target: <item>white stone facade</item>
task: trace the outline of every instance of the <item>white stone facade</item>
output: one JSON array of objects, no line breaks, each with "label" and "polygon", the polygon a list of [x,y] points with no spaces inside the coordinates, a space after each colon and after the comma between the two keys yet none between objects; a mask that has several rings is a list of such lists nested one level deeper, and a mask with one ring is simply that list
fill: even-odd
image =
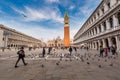
[{"label": "white stone facade", "polygon": [[0,24],[0,49],[5,48],[13,49],[17,48],[15,49],[22,47],[20,46],[29,47],[42,47],[42,41],[34,38],[30,36],[24,34],[13,29],[6,27],[5,26]]},{"label": "white stone facade", "polygon": [[99,49],[100,46],[104,46],[102,47],[107,48],[113,46],[113,45],[117,47],[117,50],[120,50],[120,45],[119,47],[120,43],[120,0],[102,0],[102,1],[96,9],[88,19],[79,30],[74,37],[74,45],[79,45],[79,46],[84,44],[85,46],[90,48],[91,49]]}]

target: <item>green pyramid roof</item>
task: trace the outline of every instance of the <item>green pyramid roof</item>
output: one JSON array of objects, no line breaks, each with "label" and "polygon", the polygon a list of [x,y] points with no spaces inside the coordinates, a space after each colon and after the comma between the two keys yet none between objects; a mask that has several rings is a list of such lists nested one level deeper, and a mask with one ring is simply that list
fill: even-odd
[{"label": "green pyramid roof", "polygon": [[67,9],[64,17],[67,17],[68,19],[68,12]]}]

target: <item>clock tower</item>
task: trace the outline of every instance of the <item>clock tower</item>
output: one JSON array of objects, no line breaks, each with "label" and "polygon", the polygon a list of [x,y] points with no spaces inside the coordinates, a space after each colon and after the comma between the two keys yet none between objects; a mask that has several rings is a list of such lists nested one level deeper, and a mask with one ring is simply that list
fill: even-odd
[{"label": "clock tower", "polygon": [[70,28],[69,21],[68,12],[66,11],[64,18],[64,47],[69,47],[70,45]]}]

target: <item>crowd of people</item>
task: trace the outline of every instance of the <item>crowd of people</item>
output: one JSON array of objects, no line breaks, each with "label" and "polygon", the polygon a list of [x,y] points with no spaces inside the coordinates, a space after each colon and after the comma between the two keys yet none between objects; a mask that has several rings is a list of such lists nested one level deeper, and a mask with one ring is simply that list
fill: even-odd
[{"label": "crowd of people", "polygon": [[[112,46],[108,48],[103,48],[101,45],[100,48],[100,57],[106,57],[108,56],[108,53],[112,53],[112,55],[116,55],[117,57],[118,54],[116,50],[116,47],[114,46]],[[105,56],[104,55],[105,53]]]},{"label": "crowd of people", "polygon": [[[109,53],[112,53],[112,55],[118,55],[116,51],[116,47],[114,46],[112,46],[108,48],[103,48],[101,45],[99,49],[100,52],[98,53],[100,53],[99,56],[100,57],[104,58],[102,57],[108,57]],[[17,65],[20,60],[22,60],[24,64],[24,65],[28,65],[27,64],[24,59],[25,58],[25,54],[24,47],[21,47],[19,51],[17,52],[18,56],[18,59],[15,65],[15,68],[19,67]],[[44,58],[46,54],[50,55],[52,50],[55,51],[55,48],[49,47],[48,48],[48,52],[46,52],[46,48],[44,47],[43,46],[42,53],[42,57]],[[69,50],[69,54],[71,57],[73,49],[74,49],[74,50],[77,54],[77,47],[71,47],[70,45],[69,49],[67,48],[60,48],[63,49],[68,49]],[[90,48],[86,48],[87,52],[89,49]],[[31,49],[30,48],[30,50],[31,50]]]}]

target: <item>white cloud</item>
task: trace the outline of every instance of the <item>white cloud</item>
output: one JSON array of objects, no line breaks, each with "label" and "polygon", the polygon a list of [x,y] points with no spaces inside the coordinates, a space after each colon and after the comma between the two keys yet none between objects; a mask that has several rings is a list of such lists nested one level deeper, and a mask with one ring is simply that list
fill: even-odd
[{"label": "white cloud", "polygon": [[47,3],[53,3],[57,2],[58,4],[59,0],[46,0]]},{"label": "white cloud", "polygon": [[21,32],[27,35],[32,36],[35,38],[39,39],[43,39],[46,43],[49,39],[50,40],[57,37],[58,36],[60,36],[63,40],[63,36],[64,32],[63,34],[63,29],[47,29],[42,26],[34,26],[33,28],[33,25],[23,24],[14,20],[6,20],[0,19],[0,24],[2,24],[7,27],[9,27],[16,30]]},{"label": "white cloud", "polygon": [[73,5],[72,5],[68,8],[71,10],[72,10],[76,7]]},{"label": "white cloud", "polygon": [[25,16],[25,21],[33,21],[46,20],[52,20],[58,22],[63,23],[63,17],[61,17],[61,13],[60,13],[59,9],[55,8],[54,9],[49,7],[45,7],[42,9],[33,9],[29,7],[25,6],[25,11],[24,11],[14,8],[13,9],[17,12]]},{"label": "white cloud", "polygon": [[[98,5],[101,1],[102,0],[97,1],[99,0],[86,0],[85,5],[79,8],[80,12],[79,14],[82,14],[80,13],[84,14],[85,17],[87,17],[91,15],[95,8],[95,7],[99,6]],[[91,3],[93,4],[90,4]]]},{"label": "white cloud", "polygon": [[85,21],[85,19],[81,19],[71,16],[71,21],[72,19],[70,27],[71,38],[74,38],[74,36],[84,23]]},{"label": "white cloud", "polygon": [[94,9],[87,7],[89,6],[84,6],[80,8],[80,13],[81,11],[83,15],[84,13],[84,16],[88,17],[93,10]]},{"label": "white cloud", "polygon": [[42,28],[38,26],[39,27],[35,26],[37,27],[33,27],[26,29],[21,30],[22,32],[26,32],[25,33],[35,37],[39,39],[42,38],[43,38],[46,43],[47,41],[57,37],[57,36],[61,36],[59,37],[63,38],[63,30],[59,30],[47,29]]}]

